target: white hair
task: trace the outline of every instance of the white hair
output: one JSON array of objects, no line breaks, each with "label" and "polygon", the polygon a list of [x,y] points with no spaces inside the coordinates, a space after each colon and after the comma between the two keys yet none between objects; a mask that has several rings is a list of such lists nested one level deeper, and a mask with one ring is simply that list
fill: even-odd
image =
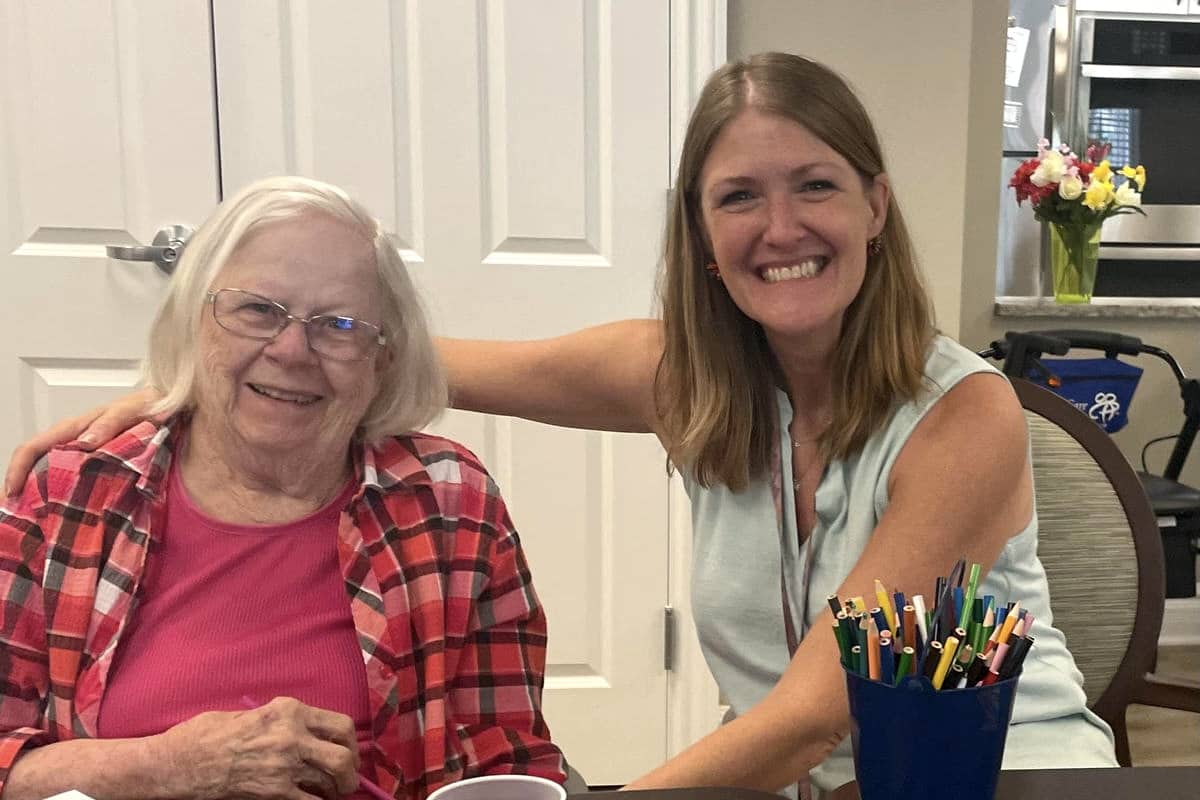
[{"label": "white hair", "polygon": [[395,244],[365,208],[336,186],[301,177],[272,177],[255,182],[220,204],[187,244],[175,270],[167,294],[151,328],[147,359],[143,366],[143,382],[164,394],[152,412],[170,414],[195,408],[199,328],[209,289],[228,259],[250,232],[267,225],[315,213],[328,216],[348,225],[373,244],[383,311],[381,321],[387,354],[378,377],[376,393],[359,424],[358,433],[367,442],[420,429],[437,417],[447,406],[447,389],[421,304]]}]

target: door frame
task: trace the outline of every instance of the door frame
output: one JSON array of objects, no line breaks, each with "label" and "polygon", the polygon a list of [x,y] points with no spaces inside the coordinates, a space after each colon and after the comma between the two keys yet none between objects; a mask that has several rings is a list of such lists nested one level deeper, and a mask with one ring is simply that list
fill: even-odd
[{"label": "door frame", "polygon": [[[695,631],[690,598],[692,535],[690,503],[679,477],[677,473],[671,477],[668,493],[668,600],[675,624],[668,634],[674,636],[672,667],[667,679],[667,756],[673,757],[719,725],[723,713],[716,684],[703,658]],[[688,119],[705,81],[711,72],[727,61],[727,0],[670,0],[671,28],[670,90],[671,94],[670,137],[671,179],[673,185]]]}]

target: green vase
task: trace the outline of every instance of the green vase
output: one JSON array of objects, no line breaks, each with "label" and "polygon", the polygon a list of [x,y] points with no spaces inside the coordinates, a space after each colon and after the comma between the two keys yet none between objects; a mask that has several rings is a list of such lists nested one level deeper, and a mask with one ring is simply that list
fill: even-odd
[{"label": "green vase", "polygon": [[1051,223],[1050,228],[1050,258],[1055,301],[1064,304],[1090,303],[1092,297],[1096,276],[1101,231],[1099,226],[1070,226]]}]

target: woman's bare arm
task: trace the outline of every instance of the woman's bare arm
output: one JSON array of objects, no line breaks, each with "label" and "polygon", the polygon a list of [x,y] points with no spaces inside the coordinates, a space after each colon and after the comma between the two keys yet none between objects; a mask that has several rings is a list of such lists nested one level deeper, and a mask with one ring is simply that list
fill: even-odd
[{"label": "woman's bare arm", "polygon": [[661,323],[653,320],[624,320],[545,340],[512,342],[448,339],[437,339],[439,354],[448,374],[452,407],[517,417],[570,427],[633,432],[654,431],[653,379],[662,351]]},{"label": "woman's bare arm", "polygon": [[[652,319],[618,321],[546,340],[514,342],[452,339],[437,339],[438,352],[447,372],[454,408],[519,417],[569,427],[634,432],[654,431],[653,379],[662,351],[661,323]],[[143,389],[83,414],[57,423],[13,450],[3,484],[6,497],[18,493],[35,461],[53,447],[76,440],[86,450],[108,440],[149,416],[148,409],[161,397],[154,389]]]},{"label": "woman's bare arm", "polygon": [[[935,405],[904,446],[890,475],[890,503],[863,554],[838,590],[839,596],[873,596],[875,578],[908,592],[931,586],[961,556],[990,568],[1011,536],[1024,529],[1033,513],[1032,484],[1027,456],[1025,419],[1009,384],[998,376],[979,375],[966,378]],[[776,790],[795,782],[828,755],[849,730],[849,712],[835,637],[831,634],[832,614],[827,608],[801,643],[782,678],[762,702],[628,787],[639,788],[720,785]]]}]

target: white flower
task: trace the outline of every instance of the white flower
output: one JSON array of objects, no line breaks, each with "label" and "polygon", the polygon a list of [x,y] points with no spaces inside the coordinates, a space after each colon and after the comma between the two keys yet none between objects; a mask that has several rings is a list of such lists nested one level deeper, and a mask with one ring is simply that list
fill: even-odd
[{"label": "white flower", "polygon": [[1119,186],[1115,191],[1114,199],[1118,206],[1141,206],[1141,194],[1134,189],[1130,182],[1127,181]]},{"label": "white flower", "polygon": [[1070,200],[1078,199],[1083,191],[1083,181],[1076,175],[1072,175],[1068,174],[1063,177],[1059,185],[1058,192],[1063,199]]},{"label": "white flower", "polygon": [[1040,187],[1059,182],[1063,177],[1066,171],[1066,163],[1062,154],[1056,151],[1049,151],[1040,162],[1030,179],[1033,184]]}]

